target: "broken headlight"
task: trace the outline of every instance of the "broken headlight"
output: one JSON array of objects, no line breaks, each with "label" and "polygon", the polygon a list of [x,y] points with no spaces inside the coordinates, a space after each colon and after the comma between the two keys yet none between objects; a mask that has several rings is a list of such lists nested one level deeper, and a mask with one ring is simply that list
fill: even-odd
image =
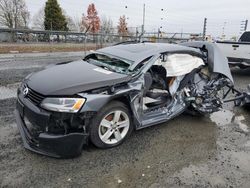
[{"label": "broken headlight", "polygon": [[86,100],[87,99],[81,98],[46,98],[42,101],[41,106],[42,108],[53,111],[62,112],[75,113],[79,111],[84,104]]}]

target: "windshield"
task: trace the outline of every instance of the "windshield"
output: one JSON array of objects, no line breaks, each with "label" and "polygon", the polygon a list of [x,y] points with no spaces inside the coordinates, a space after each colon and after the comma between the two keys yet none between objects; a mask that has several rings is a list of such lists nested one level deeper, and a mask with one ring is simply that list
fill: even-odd
[{"label": "windshield", "polygon": [[97,66],[101,67],[104,69],[119,73],[126,74],[128,74],[128,69],[131,64],[130,62],[127,62],[117,58],[111,57],[107,55],[95,53],[88,55],[83,59],[86,61],[91,64],[93,64]]}]

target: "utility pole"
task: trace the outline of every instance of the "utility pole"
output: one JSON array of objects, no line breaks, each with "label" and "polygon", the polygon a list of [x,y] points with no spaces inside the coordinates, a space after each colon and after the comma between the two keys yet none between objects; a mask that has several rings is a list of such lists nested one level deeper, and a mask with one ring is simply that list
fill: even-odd
[{"label": "utility pole", "polygon": [[143,5],[143,19],[142,30],[142,34],[144,34],[145,30],[144,31],[145,27],[145,2]]},{"label": "utility pole", "polygon": [[136,26],[136,41],[138,37],[138,28]]},{"label": "utility pole", "polygon": [[49,42],[51,42],[51,37],[53,28],[52,21],[50,21],[50,27],[49,38]]},{"label": "utility pole", "polygon": [[202,36],[204,42],[206,36],[207,22],[207,18],[204,18],[204,22],[203,31],[203,38]]}]

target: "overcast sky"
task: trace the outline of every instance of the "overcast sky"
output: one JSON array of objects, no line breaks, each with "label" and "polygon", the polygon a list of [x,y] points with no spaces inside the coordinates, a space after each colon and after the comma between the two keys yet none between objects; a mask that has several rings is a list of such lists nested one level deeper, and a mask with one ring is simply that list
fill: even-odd
[{"label": "overcast sky", "polygon": [[[145,27],[146,31],[157,31],[158,27],[162,27],[162,30],[168,32],[186,32],[201,33],[203,28],[203,21],[206,16],[207,18],[207,33],[216,36],[220,36],[223,31],[223,27],[225,24],[225,33],[227,37],[235,35],[239,35],[241,22],[242,21],[250,18],[250,0],[136,0],[91,0],[58,0],[61,7],[66,10],[67,14],[74,18],[75,17],[81,17],[82,13],[86,13],[87,8],[89,3],[95,3],[98,13],[101,17],[104,15],[112,19],[115,25],[117,24],[120,15],[126,15],[129,28],[130,27],[136,27],[142,25],[143,5],[145,2],[146,8]],[[32,16],[43,6],[45,5],[46,0],[25,0]]]}]

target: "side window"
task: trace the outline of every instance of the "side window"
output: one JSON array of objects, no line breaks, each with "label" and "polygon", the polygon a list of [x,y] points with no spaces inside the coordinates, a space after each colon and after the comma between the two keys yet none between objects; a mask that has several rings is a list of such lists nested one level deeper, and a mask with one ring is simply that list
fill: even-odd
[{"label": "side window", "polygon": [[142,61],[138,64],[134,70],[135,72],[142,68],[146,63],[147,65],[147,63],[151,58],[153,56],[151,56],[147,58]]},{"label": "side window", "polygon": [[250,32],[244,32],[240,38],[239,41],[244,42],[250,42]]},{"label": "side window", "polygon": [[155,61],[153,65],[162,65],[162,67],[167,60],[167,54],[161,54],[161,56]]}]

